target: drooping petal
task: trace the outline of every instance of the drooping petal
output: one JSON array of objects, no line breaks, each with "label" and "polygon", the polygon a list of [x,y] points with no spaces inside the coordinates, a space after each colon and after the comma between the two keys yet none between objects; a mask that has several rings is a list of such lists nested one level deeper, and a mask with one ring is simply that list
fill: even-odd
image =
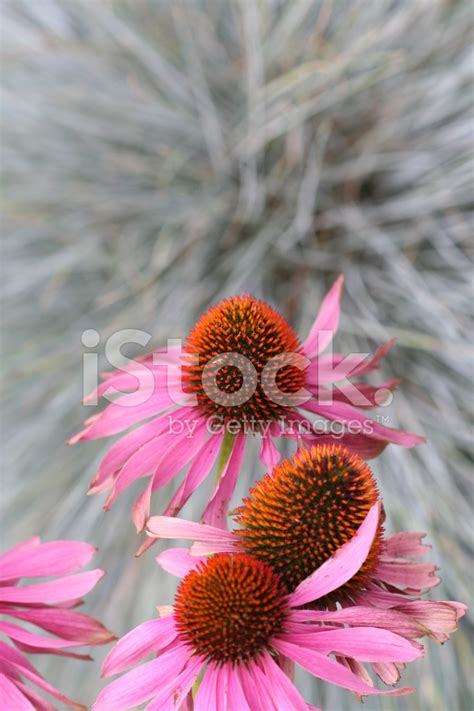
[{"label": "drooping petal", "polygon": [[279,451],[274,444],[270,436],[268,435],[262,437],[261,441],[260,454],[260,459],[266,468],[267,472],[271,472],[275,466],[279,463],[281,456]]},{"label": "drooping petal", "polygon": [[188,548],[169,548],[158,555],[155,560],[165,571],[178,577],[182,578],[197,567],[198,564],[207,560],[207,557],[199,557],[191,555]]},{"label": "drooping petal", "polygon": [[389,630],[411,639],[415,639],[430,632],[418,619],[412,618],[397,610],[386,610],[362,606],[349,606],[338,610],[332,611],[306,610],[293,610],[289,618],[291,621],[302,622],[306,621],[321,622],[332,622],[357,626],[375,627]]},{"label": "drooping petal", "polygon": [[160,538],[185,539],[194,541],[211,542],[215,542],[226,541],[234,545],[234,537],[232,534],[214,526],[165,516],[153,516],[148,520],[147,529],[151,534]]},{"label": "drooping petal", "polygon": [[324,298],[317,316],[306,339],[303,344],[303,351],[306,356],[311,359],[321,352],[328,346],[337,330],[339,324],[341,295],[344,281],[344,276],[342,273],[336,280],[330,290]]},{"label": "drooping petal", "polygon": [[259,661],[260,661],[266,680],[268,692],[276,697],[285,709],[289,711],[306,711],[306,703],[294,685],[287,677],[269,654],[265,652]]},{"label": "drooping petal", "polygon": [[106,502],[104,507],[107,511],[113,503],[137,478],[154,472],[153,490],[165,485],[174,476],[191,460],[202,445],[206,435],[205,422],[199,422],[198,426],[191,437],[185,432],[178,434],[166,432],[160,436],[149,441],[133,454],[124,465],[115,480],[114,487]]},{"label": "drooping petal", "polygon": [[174,617],[170,615],[165,617],[147,621],[136,627],[121,638],[107,656],[102,666],[102,676],[106,677],[127,670],[152,652],[156,653],[165,648],[175,640],[177,633],[174,622]]},{"label": "drooping petal", "polygon": [[356,408],[349,404],[335,401],[331,404],[309,400],[302,407],[331,421],[347,426],[354,427],[354,423],[363,428],[362,433],[376,439],[380,439],[407,447],[411,447],[426,442],[425,438],[418,435],[393,428],[388,427],[360,412]]},{"label": "drooping petal", "polygon": [[440,583],[440,578],[434,574],[438,567],[434,564],[424,563],[419,563],[411,561],[399,559],[390,559],[384,556],[378,563],[374,571],[374,577],[384,582],[394,586],[401,586],[415,592],[420,592],[432,588]]},{"label": "drooping petal", "polygon": [[[0,632],[6,635],[15,642],[18,642],[31,648],[36,648],[40,650],[53,650],[66,648],[71,646],[71,640],[59,638],[48,637],[35,634],[13,623],[4,620],[0,620]],[[74,646],[81,644],[75,641]]]},{"label": "drooping petal", "polygon": [[52,542],[42,543],[31,548],[28,546],[15,552],[9,551],[0,558],[0,580],[6,580],[27,577],[34,577],[59,576],[68,574],[86,565],[95,553],[95,548],[86,543],[78,541],[57,540]]},{"label": "drooping petal", "polygon": [[90,644],[104,644],[113,640],[115,636],[97,620],[85,614],[57,607],[52,608],[28,609],[16,609],[12,607],[0,607],[0,614],[7,614],[11,616],[34,624],[51,633],[62,637],[71,643]]},{"label": "drooping petal", "polygon": [[[248,664],[248,668],[245,664],[239,664],[234,667],[239,678],[246,699],[251,711],[279,711],[273,702],[273,694],[269,697],[261,693],[258,677],[257,665],[255,662]],[[232,709],[232,711],[237,711],[237,709]]]},{"label": "drooping petal", "polygon": [[405,557],[414,558],[420,557],[431,551],[432,546],[422,543],[422,539],[427,535],[422,532],[399,532],[385,537],[384,550],[384,554],[391,558],[401,558]]},{"label": "drooping petal", "polygon": [[146,706],[145,711],[175,711],[185,699],[199,674],[205,662],[201,657],[194,655],[189,660],[187,664],[181,672],[172,683],[167,686],[162,687],[154,697],[152,701]]},{"label": "drooping petal", "polygon": [[225,530],[227,527],[227,508],[234,492],[235,486],[243,458],[246,440],[245,434],[239,433],[235,438],[232,450],[226,464],[203,515],[202,519],[205,524],[211,525]]},{"label": "drooping petal", "polygon": [[207,667],[195,698],[194,703],[194,711],[219,711],[217,705],[217,684],[218,668],[211,662]]},{"label": "drooping petal", "polygon": [[50,684],[31,667],[31,665],[26,666],[22,663],[19,663],[12,660],[6,661],[4,656],[3,666],[5,665],[11,669],[11,671],[19,673],[54,698],[75,711],[86,711],[86,707],[72,700]]},{"label": "drooping petal", "polygon": [[89,418],[85,428],[68,440],[68,444],[74,444],[82,440],[93,440],[119,433],[139,422],[156,415],[175,405],[166,387],[152,393],[143,404],[132,404],[131,399],[135,394],[122,396],[110,404],[99,414]]},{"label": "drooping petal", "polygon": [[[423,656],[422,649],[419,645],[409,641],[403,637],[388,630],[370,627],[352,627],[332,630],[320,630],[316,633],[309,630],[296,634],[291,633],[291,637],[303,647],[313,650],[325,655],[334,654],[349,656],[363,662],[383,661],[398,662],[410,662]],[[287,634],[286,641],[292,641]]]},{"label": "drooping petal", "polygon": [[[109,450],[100,464],[98,472],[90,484],[89,494],[91,495],[99,492],[110,486],[110,482],[113,481],[117,474],[133,454],[140,449],[147,443],[163,434],[169,427],[169,422],[168,415],[164,415],[144,424],[121,437]],[[184,418],[191,412],[191,408],[186,408],[182,407],[173,411],[173,418]]]},{"label": "drooping petal", "polygon": [[99,569],[76,574],[43,583],[36,583],[28,586],[20,587],[14,587],[10,586],[0,587],[0,602],[23,603],[39,603],[43,604],[50,603],[56,603],[81,597],[90,591],[104,575],[104,571],[100,569]]},{"label": "drooping petal", "polygon": [[3,708],[8,709],[11,711],[35,711],[34,707],[30,702],[10,679],[2,673],[0,673],[0,698],[2,702]]},{"label": "drooping petal", "polygon": [[93,706],[93,711],[120,711],[132,708],[148,700],[164,686],[171,684],[181,671],[190,658],[190,650],[183,645],[174,645],[171,649],[154,659],[128,672],[111,683],[102,690]]},{"label": "drooping petal", "polygon": [[228,692],[231,703],[231,707],[232,711],[253,711],[247,700],[238,675],[234,667],[230,672],[228,678]]},{"label": "drooping petal", "polygon": [[383,695],[403,695],[411,692],[415,689],[408,688],[388,691],[382,691],[373,688],[361,681],[359,678],[343,665],[313,650],[302,648],[299,645],[277,639],[273,641],[273,646],[279,651],[292,659],[303,667],[315,676],[328,682],[362,695],[382,694]]},{"label": "drooping petal", "polygon": [[313,573],[299,584],[295,591],[290,594],[289,600],[292,607],[296,607],[313,601],[328,594],[342,585],[355,575],[363,564],[370,550],[378,525],[380,513],[380,504],[376,503],[370,510],[367,516],[352,539],[339,548],[335,555],[326,561]]}]

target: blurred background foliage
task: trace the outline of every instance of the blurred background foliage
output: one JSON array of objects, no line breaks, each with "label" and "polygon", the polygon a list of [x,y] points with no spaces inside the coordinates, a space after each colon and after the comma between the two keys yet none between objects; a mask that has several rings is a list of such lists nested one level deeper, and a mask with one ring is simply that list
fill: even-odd
[{"label": "blurred background foliage", "polygon": [[[433,595],[468,601],[471,584],[472,443],[469,419],[472,403],[471,264],[467,245],[472,224],[472,10],[469,0],[3,0],[2,5],[4,258],[3,275],[3,392],[2,542],[6,545],[30,535],[83,538],[99,546],[98,561],[109,573],[86,605],[119,635],[154,614],[156,604],[171,602],[175,581],[156,568],[153,551],[135,561],[137,541],[128,510],[137,488],[103,515],[100,500],[84,496],[105,445],[99,442],[68,448],[63,444],[88,413],[82,406],[82,331],[92,327],[101,334],[100,355],[107,337],[121,328],[145,329],[153,335],[152,345],[163,345],[168,337],[182,337],[202,310],[221,296],[246,290],[270,301],[305,335],[327,287],[341,270],[347,278],[337,350],[368,350],[394,334],[399,340],[383,367],[384,376],[404,379],[390,411],[391,422],[427,435],[429,444],[410,451],[390,446],[373,465],[381,485],[391,529],[426,530],[444,579]],[[403,682],[419,687],[412,697],[366,700],[367,709],[462,710],[472,708],[469,692],[469,621],[443,649],[428,641],[426,659],[407,670]],[[40,665],[63,690],[90,703],[101,686],[96,665],[44,658]],[[308,701],[335,710],[354,708],[356,701],[347,693],[301,678]],[[235,500],[262,470],[250,452]],[[183,511],[188,517],[203,508],[199,497]],[[158,496],[152,510],[162,510]]]}]

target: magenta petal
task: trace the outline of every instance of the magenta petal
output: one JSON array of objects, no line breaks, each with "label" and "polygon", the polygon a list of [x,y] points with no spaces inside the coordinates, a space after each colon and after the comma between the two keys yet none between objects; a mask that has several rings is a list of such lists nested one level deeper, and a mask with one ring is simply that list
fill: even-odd
[{"label": "magenta petal", "polygon": [[238,675],[235,667],[229,671],[228,678],[228,694],[231,701],[231,707],[232,711],[252,711],[252,708],[249,704],[246,698]]},{"label": "magenta petal", "polygon": [[296,607],[316,600],[341,586],[356,574],[364,562],[370,550],[378,525],[380,513],[380,504],[376,503],[370,510],[367,516],[352,539],[339,548],[334,555],[324,563],[313,573],[299,584],[295,591],[289,595],[290,606]]},{"label": "magenta petal", "polygon": [[146,707],[144,711],[176,711],[181,703],[186,700],[187,695],[194,683],[205,663],[204,659],[194,654],[189,660],[186,666],[171,684],[163,687]]},{"label": "magenta petal", "polygon": [[414,639],[428,633],[428,629],[416,619],[409,616],[397,610],[386,610],[362,606],[350,606],[334,611],[302,610],[293,610],[290,617],[290,621],[302,622],[306,621],[323,622],[334,622],[340,624],[349,624],[354,626],[375,627],[389,630],[405,637]]},{"label": "magenta petal", "polygon": [[195,698],[194,703],[194,711],[219,711],[217,704],[217,685],[218,669],[215,664],[210,663],[207,667]]},{"label": "magenta petal", "polygon": [[294,685],[283,672],[270,655],[266,652],[260,660],[261,665],[267,680],[267,687],[274,696],[279,699],[280,703],[284,704],[284,708],[290,711],[306,711],[307,704]]},{"label": "magenta petal", "polygon": [[[235,665],[234,669],[238,675],[247,701],[250,707],[251,711],[280,711],[273,702],[274,698],[273,692],[269,698],[268,694],[262,694],[259,682],[259,675],[261,675],[256,663],[252,662],[247,666],[244,664]],[[237,711],[237,709],[232,709],[232,711]]]},{"label": "magenta petal", "polygon": [[[392,662],[410,662],[423,656],[422,648],[399,635],[383,629],[368,627],[353,627],[326,631],[321,630],[316,633],[309,631],[304,631],[300,634],[291,635],[302,646],[325,655],[332,654],[354,657],[357,661],[367,662],[387,661]],[[307,625],[302,625],[302,629],[307,629]]]},{"label": "magenta petal", "polygon": [[154,659],[128,672],[116,680],[112,682],[101,691],[93,707],[93,711],[120,711],[132,708],[148,700],[164,686],[169,685],[178,676],[190,657],[190,650],[183,645],[174,645],[171,649]]},{"label": "magenta petal", "polygon": [[99,621],[85,614],[57,607],[51,608],[47,607],[40,609],[18,609],[0,606],[0,613],[8,615],[34,624],[51,633],[62,637],[71,643],[86,644],[104,644],[115,638]]},{"label": "magenta petal", "polygon": [[95,553],[95,549],[87,543],[66,540],[48,542],[14,551],[9,551],[0,558],[0,580],[6,580],[24,577],[40,577],[64,575],[74,571],[86,565]]},{"label": "magenta petal", "polygon": [[148,531],[153,535],[162,538],[167,538],[186,539],[195,541],[212,542],[217,542],[226,541],[230,543],[234,543],[234,537],[232,534],[214,526],[176,518],[163,516],[154,516],[149,519],[147,525]]},{"label": "magenta petal", "polygon": [[147,621],[138,626],[121,638],[107,656],[102,666],[102,676],[107,677],[128,669],[152,652],[158,652],[165,648],[175,640],[177,633],[174,622],[174,617],[170,615],[165,617]]},{"label": "magenta petal", "polygon": [[44,691],[63,703],[65,705],[77,711],[85,711],[85,707],[81,704],[77,703],[59,691],[40,676],[34,669],[32,670],[31,665],[25,666],[24,664],[11,661],[9,661],[5,664],[13,671],[19,673]]},{"label": "magenta petal", "polygon": [[381,694],[386,695],[390,694],[399,695],[410,693],[414,689],[402,689],[391,691],[381,691],[373,688],[362,682],[359,678],[343,665],[313,650],[302,648],[298,645],[277,639],[272,643],[276,649],[293,660],[315,676],[328,682],[347,689],[359,694],[364,695]]},{"label": "magenta petal", "polygon": [[431,546],[421,543],[422,539],[427,535],[421,532],[399,532],[385,538],[384,555],[393,558],[401,558],[405,557],[414,558],[420,557],[431,551]]},{"label": "magenta petal", "polygon": [[4,709],[8,709],[11,711],[35,711],[35,708],[8,677],[1,673],[0,674],[0,697]]},{"label": "magenta petal", "polygon": [[303,351],[306,356],[311,359],[326,348],[331,341],[338,328],[340,313],[340,301],[344,280],[344,276],[342,273],[337,279],[323,300],[318,314],[315,320],[308,336],[303,344]]},{"label": "magenta petal", "polygon": [[165,571],[180,578],[182,578],[197,567],[199,563],[204,562],[208,559],[205,557],[192,556],[187,548],[169,548],[157,556],[155,560]]},{"label": "magenta petal", "polygon": [[376,439],[380,439],[407,447],[411,447],[426,442],[425,438],[410,432],[406,432],[393,428],[387,427],[373,419],[368,418],[366,414],[362,413],[350,404],[335,401],[331,404],[310,400],[301,407],[332,421],[349,426],[356,422],[358,427],[364,428],[362,432]]},{"label": "magenta petal", "polygon": [[43,636],[30,632],[15,624],[4,620],[0,620],[0,631],[15,642],[42,650],[52,650],[66,648],[71,646],[71,641],[66,639],[56,638]]},{"label": "magenta petal", "polygon": [[242,462],[246,440],[245,434],[239,432],[234,441],[232,450],[225,467],[202,517],[204,523],[223,529],[227,529],[227,508],[234,492],[235,486]]},{"label": "magenta petal", "polygon": [[25,603],[57,603],[81,597],[90,591],[104,575],[104,571],[97,569],[91,571],[75,574],[68,577],[61,578],[43,583],[38,583],[22,587],[14,587],[10,586],[0,587],[0,602]]},{"label": "magenta petal", "polygon": [[411,561],[400,559],[389,559],[384,556],[378,563],[374,572],[374,577],[390,585],[397,586],[402,586],[417,591],[421,591],[429,589],[440,583],[440,578],[434,574],[437,568],[434,564],[424,563],[418,563]]},{"label": "magenta petal", "polygon": [[15,683],[18,688],[29,701],[33,704],[33,708],[37,711],[57,711],[56,707],[53,706],[47,699],[43,697],[35,690],[31,687],[19,681],[15,681]]},{"label": "magenta petal", "polygon": [[269,435],[265,436],[262,436],[261,442],[260,453],[260,459],[266,468],[267,472],[272,472],[275,466],[279,463],[281,456],[279,451],[274,444],[270,436]]}]

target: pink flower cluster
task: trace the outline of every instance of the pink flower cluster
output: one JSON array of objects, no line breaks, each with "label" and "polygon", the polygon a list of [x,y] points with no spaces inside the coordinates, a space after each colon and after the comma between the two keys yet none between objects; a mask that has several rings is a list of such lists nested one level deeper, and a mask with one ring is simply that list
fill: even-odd
[{"label": "pink flower cluster", "polygon": [[[412,688],[396,688],[404,665],[424,656],[423,637],[445,643],[467,608],[459,602],[426,600],[425,594],[439,582],[434,565],[419,560],[430,548],[421,542],[424,534],[401,532],[385,537],[383,527],[385,513],[372,472],[363,460],[379,455],[390,442],[408,447],[424,442],[423,437],[386,426],[365,415],[399,384],[391,380],[377,387],[357,379],[377,369],[392,340],[371,355],[325,353],[338,326],[343,279],[341,275],[329,292],[308,335],[302,343],[284,319],[264,302],[247,295],[226,299],[203,315],[187,338],[184,349],[174,348],[148,355],[127,368],[107,375],[92,397],[105,397],[111,387],[122,393],[101,412],[89,418],[71,443],[127,432],[107,451],[88,493],[108,492],[105,510],[138,478],[148,479],[131,512],[137,530],[148,534],[140,553],[161,539],[191,540],[189,548],[169,548],[156,557],[163,569],[181,578],[173,606],[158,606],[159,618],[146,621],[120,639],[104,661],[102,676],[121,675],[101,689],[92,711],[125,711],[146,703],[145,711],[303,711],[313,710],[293,683],[296,664],[317,678],[352,692],[355,696],[408,694]],[[71,648],[109,643],[115,637],[99,622],[75,609],[104,574],[100,569],[80,572],[95,552],[89,544],[73,541],[42,542],[33,537],[0,556],[0,630],[12,643],[0,642],[0,690],[4,708],[14,711],[55,709],[44,694],[73,709],[85,709],[46,681],[24,655],[41,653],[88,659]],[[260,458],[267,473],[238,510],[239,528],[228,529],[228,509],[242,465],[248,440],[260,438]],[[175,518],[213,468],[217,475],[214,489],[199,523]],[[184,478],[161,515],[151,515],[152,495],[184,470]],[[291,460],[281,462],[277,441],[290,438],[296,450]],[[147,371],[145,390],[133,401],[144,367]],[[316,416],[326,424],[326,430],[307,419]],[[24,583],[22,579],[39,577],[52,580]],[[391,688],[377,688],[375,677]]]}]

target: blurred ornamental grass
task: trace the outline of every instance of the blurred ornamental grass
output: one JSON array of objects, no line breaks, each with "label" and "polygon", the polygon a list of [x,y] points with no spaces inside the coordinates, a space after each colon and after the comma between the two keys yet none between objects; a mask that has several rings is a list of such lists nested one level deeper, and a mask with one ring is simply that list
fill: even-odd
[{"label": "blurred ornamental grass", "polygon": [[[155,605],[170,602],[176,582],[157,569],[152,554],[133,560],[138,542],[128,513],[134,489],[104,516],[99,499],[84,496],[104,446],[99,441],[68,449],[64,443],[82,421],[82,332],[90,327],[101,333],[100,354],[109,335],[122,328],[144,329],[154,336],[146,350],[183,335],[207,305],[226,295],[246,290],[277,306],[301,334],[309,327],[326,288],[339,271],[347,272],[342,325],[336,349],[366,351],[395,334],[398,340],[382,375],[404,379],[388,414],[392,423],[427,435],[429,444],[410,451],[390,446],[373,466],[384,494],[390,529],[426,530],[445,583],[436,596],[468,601],[471,587],[472,499],[472,435],[468,425],[472,407],[472,269],[469,252],[473,201],[472,31],[474,14],[470,0],[168,0],[3,0],[3,88],[3,393],[2,542],[5,546],[38,532],[44,538],[81,538],[99,546],[99,564],[109,573],[86,607],[119,635],[154,614]],[[469,625],[467,621],[443,650],[428,641],[426,657],[404,675],[404,684],[419,687],[411,697],[366,700],[367,709],[466,710],[471,708]],[[40,659],[40,666],[65,692],[91,703],[100,687],[98,662],[95,666]],[[348,693],[306,681],[307,701],[339,711],[357,703]],[[255,456],[247,458],[236,503],[254,477],[263,474]],[[182,514],[187,517],[203,508],[199,496]],[[161,511],[158,496],[152,510]]]}]

